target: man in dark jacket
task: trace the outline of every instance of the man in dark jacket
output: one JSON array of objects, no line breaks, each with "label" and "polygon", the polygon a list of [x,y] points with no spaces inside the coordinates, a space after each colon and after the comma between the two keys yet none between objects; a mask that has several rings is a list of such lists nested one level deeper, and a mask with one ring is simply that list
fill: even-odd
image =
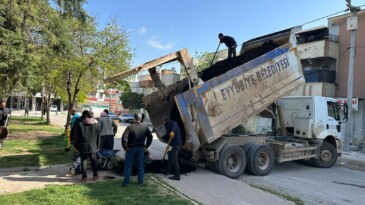
[{"label": "man in dark jacket", "polygon": [[6,104],[5,101],[1,100],[0,103],[0,126],[5,126],[6,128],[7,124],[7,121],[11,114],[11,112],[9,108],[6,108]]},{"label": "man in dark jacket", "polygon": [[125,152],[124,178],[122,186],[128,186],[130,182],[130,177],[134,160],[136,160],[137,167],[138,181],[139,185],[143,185],[144,181],[144,151],[145,153],[150,145],[151,145],[153,137],[149,129],[145,124],[141,123],[142,118],[142,114],[134,114],[133,124],[129,125],[124,132],[122,136],[122,146]]},{"label": "man in dark jacket", "polygon": [[172,166],[173,170],[173,174],[174,176],[169,177],[169,179],[176,180],[180,180],[180,171],[178,159],[178,155],[181,148],[182,143],[181,134],[178,124],[174,121],[166,119],[164,119],[165,126],[166,130],[166,136],[163,138],[169,138],[168,143],[168,147],[167,145],[166,149],[169,149],[171,145],[171,150],[168,157],[168,162],[167,167],[165,171],[166,174],[170,174],[171,168]]},{"label": "man in dark jacket", "polygon": [[99,127],[97,121],[93,117],[93,112],[89,111],[87,116],[83,120],[83,121],[78,124],[80,126],[76,127],[76,131],[74,141],[74,146],[78,151],[80,155],[81,159],[81,167],[82,177],[81,182],[86,182],[87,180],[86,168],[87,158],[89,158],[91,162],[91,165],[93,173],[93,181],[97,181],[99,179],[97,171],[97,164],[95,158],[96,153],[98,149],[99,143]]},{"label": "man in dark jacket", "polygon": [[[74,139],[77,134],[77,131],[80,131],[80,123],[89,115],[89,111],[88,110],[84,110],[81,115],[81,116],[76,119],[75,120],[71,129],[70,139],[72,144],[74,145],[74,144]],[[70,172],[72,175],[79,174],[81,169],[81,159],[79,154],[77,150],[74,146],[74,161],[70,168]]]},{"label": "man in dark jacket", "polygon": [[236,50],[237,44],[234,38],[229,36],[224,36],[221,32],[218,36],[218,37],[220,41],[220,43],[225,43],[225,44],[228,48],[228,57],[226,58],[231,58],[236,56]]}]

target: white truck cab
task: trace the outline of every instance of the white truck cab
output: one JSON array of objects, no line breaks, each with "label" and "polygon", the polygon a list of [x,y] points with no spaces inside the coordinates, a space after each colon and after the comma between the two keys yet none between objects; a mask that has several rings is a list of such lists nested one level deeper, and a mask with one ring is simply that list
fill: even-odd
[{"label": "white truck cab", "polygon": [[319,96],[301,96],[297,97],[284,97],[279,100],[278,103],[281,107],[283,111],[283,117],[287,131],[297,137],[312,139],[325,139],[328,137],[332,137],[338,139],[340,138],[341,126],[341,122],[340,115],[339,106],[336,100],[332,98]]}]

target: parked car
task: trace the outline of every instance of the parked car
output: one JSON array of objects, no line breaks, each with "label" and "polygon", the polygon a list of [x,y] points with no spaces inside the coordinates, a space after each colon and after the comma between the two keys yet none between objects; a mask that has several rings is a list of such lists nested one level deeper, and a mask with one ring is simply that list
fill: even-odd
[{"label": "parked car", "polygon": [[133,120],[133,114],[129,113],[123,113],[125,114],[121,114],[119,117],[119,118],[122,122],[131,123]]},{"label": "parked car", "polygon": [[109,111],[108,114],[109,118],[113,119],[111,120],[116,120],[121,121],[115,113]]},{"label": "parked car", "polygon": [[52,112],[57,112],[58,110],[58,109],[57,105],[51,105],[50,110]]}]

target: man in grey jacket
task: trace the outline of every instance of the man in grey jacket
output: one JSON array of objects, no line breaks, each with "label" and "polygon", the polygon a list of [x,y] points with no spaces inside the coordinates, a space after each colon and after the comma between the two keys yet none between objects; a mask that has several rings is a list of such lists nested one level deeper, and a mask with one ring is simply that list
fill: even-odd
[{"label": "man in grey jacket", "polygon": [[99,123],[100,131],[100,137],[101,135],[100,144],[100,149],[105,149],[112,150],[114,146],[114,137],[117,132],[118,127],[114,121],[108,117],[106,112],[102,112],[100,116],[100,118],[98,122]]}]

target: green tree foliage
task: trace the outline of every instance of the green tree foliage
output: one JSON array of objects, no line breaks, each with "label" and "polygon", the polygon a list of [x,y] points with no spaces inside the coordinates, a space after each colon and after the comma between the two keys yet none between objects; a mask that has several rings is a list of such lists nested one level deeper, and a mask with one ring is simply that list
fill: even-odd
[{"label": "green tree foliage", "polygon": [[[67,102],[69,108],[73,107],[77,100],[81,102],[86,99],[89,92],[103,86],[103,79],[107,76],[128,69],[132,55],[128,45],[128,36],[114,19],[104,28],[97,30],[98,26],[93,18],[82,8],[86,0],[53,0],[54,4],[50,5],[50,0],[0,0],[0,98],[5,98],[15,91],[22,91],[26,90],[33,95],[38,92],[42,93],[46,111],[52,105],[53,95],[57,95]],[[122,92],[130,89],[125,82],[117,82],[116,85]]]},{"label": "green tree foliage", "polygon": [[38,45],[41,44],[41,35],[45,32],[42,23],[47,18],[48,2],[45,0],[34,1],[16,0],[2,0],[0,3],[0,88],[0,97],[5,98],[10,95],[15,90],[19,90],[27,86],[27,78],[30,72],[38,65],[39,61],[37,53]]},{"label": "green tree foliage", "polygon": [[142,100],[143,94],[141,94],[133,92],[124,92],[120,97],[120,98],[122,101],[123,107],[129,109],[138,109],[143,108],[143,104]]},{"label": "green tree foliage", "polygon": [[[211,62],[213,64],[217,61],[217,57],[214,58],[214,61],[213,59],[214,53],[203,52],[199,52],[195,51],[195,56],[193,59],[193,63],[197,72],[200,72],[204,70],[209,67],[210,67]],[[181,71],[181,75],[182,77],[186,77],[187,75],[184,69],[182,67]]]},{"label": "green tree foliage", "polygon": [[117,80],[116,80],[111,83],[107,84],[107,89],[111,88],[116,89],[119,91],[124,92],[122,93],[127,92],[131,92],[131,88],[129,82],[125,80],[121,79]]}]

